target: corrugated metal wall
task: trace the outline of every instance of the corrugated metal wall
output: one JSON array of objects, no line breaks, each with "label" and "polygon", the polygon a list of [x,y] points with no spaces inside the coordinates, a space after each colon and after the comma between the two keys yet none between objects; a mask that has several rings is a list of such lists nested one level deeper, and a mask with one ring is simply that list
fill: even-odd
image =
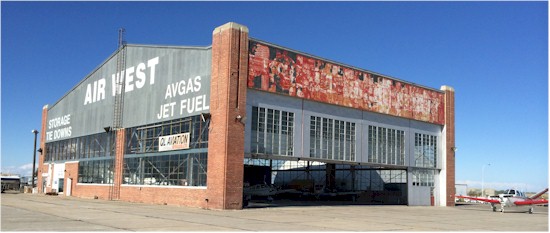
[{"label": "corrugated metal wall", "polygon": [[[139,45],[127,45],[125,71],[121,74],[125,81],[123,128],[154,123],[209,112],[211,64],[211,48],[143,46]],[[96,133],[104,132],[104,127],[112,126],[113,118],[113,109],[115,89],[114,80],[122,76],[116,74],[116,53],[102,64],[67,94],[48,110],[48,122],[46,134],[46,142],[54,141]]]}]

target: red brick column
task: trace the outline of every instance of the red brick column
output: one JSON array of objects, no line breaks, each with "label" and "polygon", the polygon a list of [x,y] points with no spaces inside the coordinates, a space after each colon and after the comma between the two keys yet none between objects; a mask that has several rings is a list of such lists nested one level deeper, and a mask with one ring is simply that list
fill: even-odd
[{"label": "red brick column", "polygon": [[455,149],[455,100],[455,92],[453,88],[448,86],[442,86],[441,88],[445,93],[445,121],[446,157],[446,206],[455,206]]},{"label": "red brick column", "polygon": [[65,165],[65,170],[64,181],[65,179],[64,188],[64,195],[69,196],[68,194],[69,187],[68,186],[69,182],[68,182],[70,178],[72,180],[70,190],[71,190],[71,194],[70,196],[74,196],[74,194],[78,180],[78,172],[79,162],[77,161],[72,161],[70,162],[66,162]]},{"label": "red brick column", "polygon": [[228,23],[217,28],[213,31],[212,54],[212,66],[210,108],[211,118],[209,133],[207,186],[207,208],[220,209],[242,209],[244,143],[244,125],[239,119],[245,118],[246,108],[246,84],[248,68],[248,28],[235,23]]},{"label": "red brick column", "polygon": [[120,189],[122,182],[123,163],[124,155],[125,143],[125,139],[126,129],[119,129],[114,132],[116,143],[114,165],[113,185],[110,189],[110,196],[109,194],[111,200],[120,200]]},{"label": "red brick column", "polygon": [[[44,179],[42,177],[42,173],[46,173],[49,172],[43,168],[48,166],[43,166],[46,153],[46,149],[45,144],[47,125],[48,105],[43,106],[42,117],[42,123],[40,133],[40,141],[39,148],[43,149],[42,150],[42,153],[37,153],[38,158],[37,165],[37,187],[38,193],[42,193],[46,192],[42,189],[42,184]],[[32,177],[32,172],[31,175]]]}]

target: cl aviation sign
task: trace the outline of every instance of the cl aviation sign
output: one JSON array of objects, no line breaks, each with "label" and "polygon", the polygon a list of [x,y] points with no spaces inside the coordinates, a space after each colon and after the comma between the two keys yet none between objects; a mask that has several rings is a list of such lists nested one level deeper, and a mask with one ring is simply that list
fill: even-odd
[{"label": "cl aviation sign", "polygon": [[163,136],[159,137],[159,151],[168,151],[184,149],[189,149],[190,133],[188,132],[189,133],[176,134],[167,136]]}]

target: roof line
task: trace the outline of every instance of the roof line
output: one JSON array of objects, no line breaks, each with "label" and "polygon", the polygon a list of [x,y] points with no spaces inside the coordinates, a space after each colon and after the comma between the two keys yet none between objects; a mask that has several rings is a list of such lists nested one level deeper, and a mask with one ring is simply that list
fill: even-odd
[{"label": "roof line", "polygon": [[205,49],[205,50],[213,48],[212,47],[212,45],[202,46],[188,46],[170,45],[157,45],[139,44],[126,44],[126,46],[131,47],[139,47],[158,48],[166,48],[185,49]]},{"label": "roof line", "polygon": [[[117,48],[111,55],[97,66],[74,86],[60,98],[53,104],[48,108],[50,109],[54,108],[57,104],[67,96],[84,82],[89,78],[96,72],[106,64],[112,58],[119,53],[120,49],[121,48]],[[123,48],[124,49],[125,45]]]}]

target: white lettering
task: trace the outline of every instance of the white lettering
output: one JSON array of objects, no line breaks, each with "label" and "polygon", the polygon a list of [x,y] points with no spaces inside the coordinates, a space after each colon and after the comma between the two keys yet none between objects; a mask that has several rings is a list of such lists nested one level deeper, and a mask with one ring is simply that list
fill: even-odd
[{"label": "white lettering", "polygon": [[88,84],[87,87],[85,98],[84,105],[86,105],[90,103],[92,103],[92,95],[91,84]]},{"label": "white lettering", "polygon": [[105,98],[105,79],[101,79],[93,82],[93,86],[92,88],[92,84],[88,84],[87,86],[85,99],[84,104],[85,105],[92,103],[94,103]]},{"label": "white lettering", "polygon": [[195,86],[195,87],[194,91],[196,92],[200,91],[201,87],[201,78],[200,76],[196,76],[194,80]]},{"label": "white lettering", "polygon": [[62,129],[57,129],[53,131],[53,138],[54,140],[63,138],[70,137],[72,132],[71,133],[72,128],[70,125],[69,127],[61,128]]},{"label": "white lettering", "polygon": [[[146,67],[145,63],[140,63],[136,66],[132,66],[127,68],[126,70],[119,73],[112,74],[112,96],[122,93],[122,84],[124,81],[124,92],[130,92],[144,87],[146,82],[147,76],[145,72],[148,66],[150,71],[149,74],[149,84],[153,86],[155,79],[156,66],[159,62],[159,57],[156,57],[148,60]],[[135,76],[136,80],[133,80]]]},{"label": "white lettering", "polygon": [[164,104],[160,106],[160,110],[158,114],[157,115],[157,119],[162,119],[166,118],[171,117],[174,115],[174,107],[176,103],[177,102],[171,102],[173,103]]},{"label": "white lettering", "polygon": [[182,115],[186,112],[190,114],[195,112],[207,110],[209,109],[209,104],[208,106],[205,100],[206,100],[206,95],[203,95],[194,97],[184,99],[180,101],[180,115]]},{"label": "white lettering", "polygon": [[144,71],[146,68],[146,67],[145,63],[141,63],[137,66],[136,71],[136,76],[137,80],[136,80],[135,84],[138,89],[140,89],[144,86],[145,82],[146,76],[144,72]]},{"label": "white lettering", "polygon": [[54,118],[49,120],[48,123],[48,129],[53,129],[53,131],[47,131],[46,134],[47,140],[52,140],[59,139],[67,137],[70,137],[72,133],[72,126],[70,126],[71,114],[68,114],[63,116]]},{"label": "white lettering", "polygon": [[147,65],[150,69],[150,85],[154,84],[155,78],[155,68],[156,66],[159,62],[159,57],[155,57],[155,58],[149,60]]},{"label": "white lettering", "polygon": [[202,107],[203,101],[202,103],[203,96],[197,96],[196,99],[195,104],[196,102],[196,106],[195,111],[202,111],[203,109],[203,105]]},{"label": "white lettering", "polygon": [[97,81],[94,81],[93,84],[93,90],[94,90],[92,94],[92,101],[95,102],[97,101]]},{"label": "white lettering", "polygon": [[199,92],[202,86],[201,81],[201,77],[199,76],[194,77],[196,78],[189,78],[186,83],[185,79],[178,82],[172,83],[168,85],[166,91],[165,95],[165,99],[174,98],[172,97],[181,96],[195,92]]},{"label": "white lettering", "polygon": [[159,151],[166,151],[184,149],[188,149],[189,145],[190,133],[181,133],[183,134],[179,134],[164,136],[159,137]]},{"label": "white lettering", "polygon": [[171,85],[172,85],[174,84],[169,84],[167,87],[165,96],[165,100],[172,97],[171,89]]},{"label": "white lettering", "polygon": [[187,86],[186,93],[193,92],[193,81],[192,83],[190,78],[187,84]]},{"label": "white lettering", "polygon": [[49,119],[48,125],[48,129],[56,128],[62,126],[68,125],[70,124],[70,120],[71,114],[68,114],[61,117],[57,117],[50,120]]},{"label": "white lettering", "polygon": [[121,84],[123,80],[121,80],[121,77],[123,77],[123,73],[125,72],[122,72],[118,73],[112,74],[112,96],[115,96],[116,94],[120,94],[122,89],[122,85]]},{"label": "white lettering", "polygon": [[177,84],[179,84],[178,87],[178,93],[179,95],[183,95],[187,93],[185,87],[185,82],[186,81],[182,80]]},{"label": "white lettering", "polygon": [[106,82],[104,78],[101,79],[97,81],[98,83],[97,88],[98,86],[97,93],[98,101],[100,100],[104,100],[105,98],[105,88]]},{"label": "white lettering", "polygon": [[126,69],[125,82],[125,92],[130,92],[134,90],[133,83],[132,84],[133,80],[134,67],[128,67],[130,68]]},{"label": "white lettering", "polygon": [[[145,86],[147,78],[149,78],[149,84],[153,85],[155,81],[156,66],[159,64],[159,57],[155,57],[147,61],[147,65],[143,61],[136,66],[132,66],[120,72],[114,73],[111,76],[111,83],[112,97],[122,93],[122,88],[124,85],[124,92],[130,92],[134,90],[143,88]],[[105,77],[91,83],[87,84],[85,97],[84,101],[84,105],[97,102],[105,99],[106,91],[105,92],[106,82]],[[146,71],[149,67],[149,77],[147,77]]]}]

